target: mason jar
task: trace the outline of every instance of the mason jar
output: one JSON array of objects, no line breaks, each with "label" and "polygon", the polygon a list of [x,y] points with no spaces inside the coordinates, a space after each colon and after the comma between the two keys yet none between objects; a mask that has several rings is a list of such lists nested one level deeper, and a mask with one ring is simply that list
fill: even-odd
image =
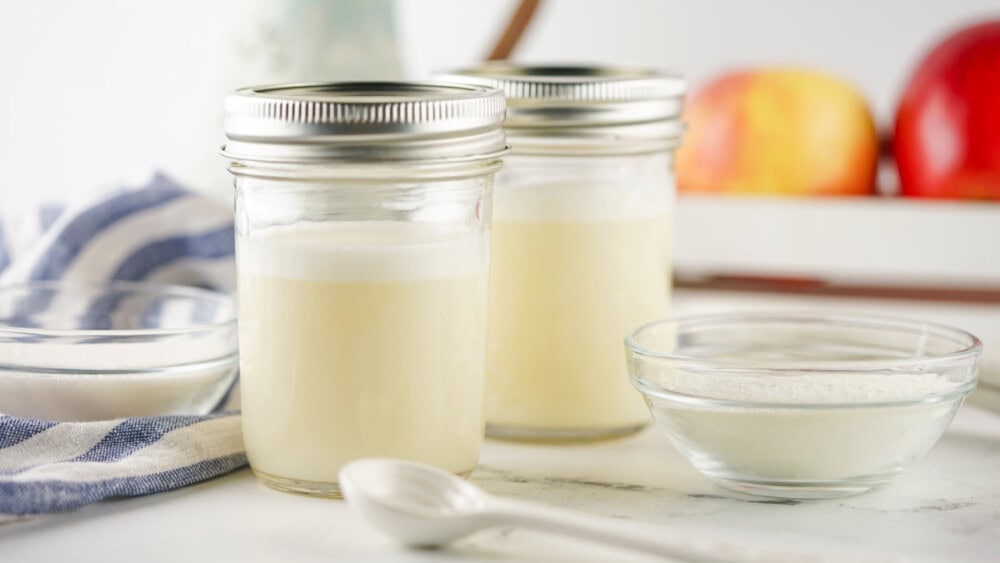
[{"label": "mason jar", "polygon": [[358,457],[389,456],[429,463],[459,474],[472,472],[483,438],[482,400],[487,320],[487,294],[492,185],[506,147],[501,125],[505,108],[502,92],[490,88],[422,83],[332,83],[243,88],[226,99],[228,144],[222,150],[235,177],[235,196],[243,437],[250,466],[261,481],[279,490],[338,496],[337,473],[343,464]]},{"label": "mason jar", "polygon": [[495,63],[447,75],[446,79],[501,88],[507,96],[506,132],[512,151],[497,179],[494,207],[489,337],[485,402],[488,435],[502,438],[556,440],[592,439],[633,433],[647,424],[649,416],[642,399],[628,382],[622,339],[637,326],[667,316],[671,276],[669,239],[674,195],[673,154],[684,130],[679,118],[686,84],[680,77],[639,69],[582,67],[529,67]]}]

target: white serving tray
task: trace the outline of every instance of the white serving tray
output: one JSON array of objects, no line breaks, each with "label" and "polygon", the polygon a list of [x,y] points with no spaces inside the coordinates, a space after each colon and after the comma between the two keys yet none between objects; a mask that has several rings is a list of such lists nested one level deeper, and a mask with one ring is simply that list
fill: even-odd
[{"label": "white serving tray", "polygon": [[825,285],[950,290],[966,293],[985,290],[986,300],[1000,299],[1000,203],[905,199],[897,197],[819,197],[805,198],[706,196],[679,196],[675,215],[674,262],[676,274],[682,280],[777,278],[799,282],[817,281]]}]

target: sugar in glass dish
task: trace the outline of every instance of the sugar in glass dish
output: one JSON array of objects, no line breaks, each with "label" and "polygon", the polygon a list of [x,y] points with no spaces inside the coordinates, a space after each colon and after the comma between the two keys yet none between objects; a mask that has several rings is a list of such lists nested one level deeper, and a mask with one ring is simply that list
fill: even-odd
[{"label": "sugar in glass dish", "polygon": [[117,281],[106,283],[72,282],[38,282],[0,287],[0,413],[27,418],[63,421],[82,421],[165,414],[205,414],[219,404],[232,384],[237,372],[237,331],[235,298],[226,294],[196,288]]},{"label": "sugar in glass dish", "polygon": [[755,495],[789,498],[827,498],[861,493],[884,484],[928,451],[946,429],[961,404],[974,387],[982,344],[976,337],[964,331],[935,324],[874,316],[802,313],[751,313],[683,318],[656,322],[638,328],[625,340],[631,383],[640,391],[658,424],[664,429],[678,451],[700,472],[720,486]]}]

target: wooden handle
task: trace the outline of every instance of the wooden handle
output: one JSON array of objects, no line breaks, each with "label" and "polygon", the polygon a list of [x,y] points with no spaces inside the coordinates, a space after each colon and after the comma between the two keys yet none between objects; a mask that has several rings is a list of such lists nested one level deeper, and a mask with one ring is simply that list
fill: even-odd
[{"label": "wooden handle", "polygon": [[521,0],[508,23],[503,33],[488,56],[487,61],[504,60],[508,58],[516,46],[524,32],[530,23],[540,3],[540,0]]}]

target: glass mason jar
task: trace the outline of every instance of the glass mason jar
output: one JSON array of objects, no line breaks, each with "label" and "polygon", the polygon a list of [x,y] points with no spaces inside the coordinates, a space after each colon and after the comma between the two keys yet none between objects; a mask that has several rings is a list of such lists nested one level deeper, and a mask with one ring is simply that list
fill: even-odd
[{"label": "glass mason jar", "polygon": [[674,190],[672,158],[684,127],[679,119],[686,85],[680,77],[633,69],[537,67],[492,64],[448,75],[447,79],[501,88],[506,91],[508,107],[505,127],[512,152],[497,179],[494,207],[490,315],[486,393],[487,435],[501,438],[556,440],[592,439],[633,433],[648,423],[648,411],[627,378],[623,339],[634,327],[667,315],[671,276],[669,239]]},{"label": "glass mason jar", "polygon": [[331,83],[241,89],[226,100],[228,144],[222,149],[235,176],[239,327],[243,435],[250,467],[263,482],[280,490],[338,496],[337,475],[342,464],[363,456],[391,456],[429,463],[460,474],[473,470],[483,438],[482,394],[486,338],[487,286],[492,183],[506,149],[503,131],[504,101],[501,91],[481,87],[407,83]]}]

